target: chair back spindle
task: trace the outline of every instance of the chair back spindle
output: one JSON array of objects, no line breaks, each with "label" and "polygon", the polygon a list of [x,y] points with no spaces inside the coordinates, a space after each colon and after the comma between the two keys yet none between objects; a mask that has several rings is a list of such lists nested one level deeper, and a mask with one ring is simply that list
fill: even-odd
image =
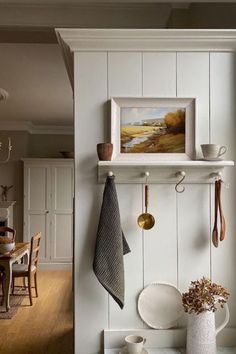
[{"label": "chair back spindle", "polygon": [[32,266],[35,266],[37,269],[37,266],[39,258],[39,253],[41,237],[42,237],[41,232],[40,232],[31,238],[30,254],[29,259],[29,272]]}]

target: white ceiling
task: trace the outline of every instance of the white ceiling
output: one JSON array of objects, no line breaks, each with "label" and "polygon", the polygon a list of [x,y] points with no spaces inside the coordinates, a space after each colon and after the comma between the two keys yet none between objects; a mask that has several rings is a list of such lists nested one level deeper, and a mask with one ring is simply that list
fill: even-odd
[{"label": "white ceiling", "polygon": [[0,44],[0,86],[9,92],[9,99],[5,101],[0,101],[0,120],[7,121],[31,121],[36,124],[63,125],[69,125],[73,124],[73,113],[72,90],[68,78],[60,50],[58,44]]}]

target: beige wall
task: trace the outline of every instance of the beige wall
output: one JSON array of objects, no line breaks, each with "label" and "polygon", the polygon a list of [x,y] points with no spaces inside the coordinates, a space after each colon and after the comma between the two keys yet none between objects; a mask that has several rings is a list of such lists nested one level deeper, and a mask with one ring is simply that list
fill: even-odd
[{"label": "beige wall", "polygon": [[32,135],[27,132],[19,131],[1,131],[0,135],[0,139],[3,143],[4,148],[0,156],[2,159],[5,155],[5,148],[7,141],[7,137],[10,136],[12,140],[13,149],[10,161],[5,164],[0,164],[0,185],[13,185],[14,187],[9,191],[8,200],[15,200],[16,204],[14,207],[14,226],[17,231],[17,241],[22,240],[23,232],[23,167],[21,159],[27,157],[62,157],[58,151],[73,151],[73,142],[74,140],[73,135]]},{"label": "beige wall", "polygon": [[198,29],[200,28],[227,29],[236,29],[236,3],[225,3],[194,3],[190,4],[189,8],[177,9],[173,9],[170,16],[167,27],[172,28],[194,28]]},{"label": "beige wall", "polygon": [[74,140],[72,135],[49,135],[33,134],[35,135],[30,135],[30,147],[29,154],[30,152],[30,157],[62,157],[62,156],[59,151],[73,151],[74,149]]}]

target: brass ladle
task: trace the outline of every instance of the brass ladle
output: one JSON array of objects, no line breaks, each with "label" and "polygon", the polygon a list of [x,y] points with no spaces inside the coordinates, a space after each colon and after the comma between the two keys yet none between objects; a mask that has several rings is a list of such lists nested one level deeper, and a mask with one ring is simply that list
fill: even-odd
[{"label": "brass ladle", "polygon": [[139,227],[145,230],[149,230],[150,229],[154,226],[155,222],[155,218],[151,214],[147,212],[148,207],[149,191],[148,185],[146,183],[145,188],[145,213],[140,214],[137,220]]}]

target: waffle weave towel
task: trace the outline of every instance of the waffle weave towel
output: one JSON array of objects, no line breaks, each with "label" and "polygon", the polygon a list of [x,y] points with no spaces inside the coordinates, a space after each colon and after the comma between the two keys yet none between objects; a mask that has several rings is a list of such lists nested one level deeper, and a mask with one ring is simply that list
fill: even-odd
[{"label": "waffle weave towel", "polygon": [[103,195],[103,199],[98,228],[97,235],[95,253],[93,267],[95,274],[99,281],[119,305],[122,309],[124,306],[124,295],[125,291],[124,280],[124,268],[123,255],[129,253],[130,249],[122,231],[120,219],[120,215],[117,195],[114,180],[115,176],[108,176],[106,182]]}]

